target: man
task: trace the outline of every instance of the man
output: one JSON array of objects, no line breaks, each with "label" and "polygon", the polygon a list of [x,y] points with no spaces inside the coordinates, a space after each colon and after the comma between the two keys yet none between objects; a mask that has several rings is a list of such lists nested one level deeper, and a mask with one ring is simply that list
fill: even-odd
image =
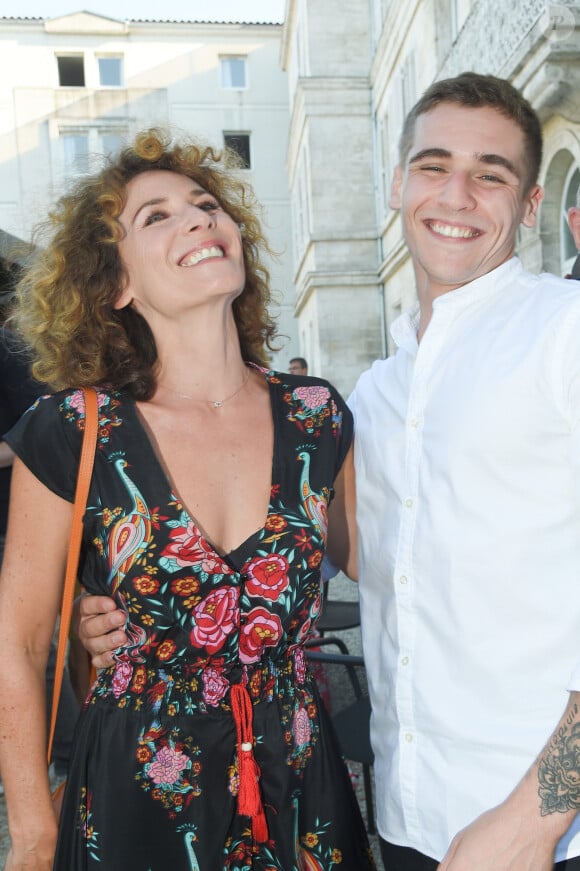
[{"label": "man", "polygon": [[579,253],[573,265],[571,274],[567,277],[580,280],[580,185],[576,194],[576,205],[572,207],[568,210],[568,223],[577,249]]},{"label": "man", "polygon": [[[411,112],[404,128],[390,204],[400,210],[417,282],[418,308],[392,325],[399,351],[362,376],[350,400],[355,416],[360,589],[364,649],[372,703],[378,824],[387,871],[525,871],[578,871],[580,849],[580,827],[575,817],[580,801],[580,588],[578,582],[580,559],[580,296],[569,281],[527,274],[513,254],[518,226],[535,224],[543,192],[537,184],[542,148],[540,123],[530,106],[506,81],[469,73],[431,86]],[[93,625],[101,631],[118,624],[113,613]]]},{"label": "man", "polygon": [[289,362],[289,368],[288,370],[290,374],[299,375],[308,375],[308,365],[306,359],[302,357],[293,357]]},{"label": "man", "polygon": [[362,375],[351,398],[356,424],[355,458],[363,644],[373,710],[372,730],[381,849],[387,871],[543,871],[580,868],[580,845],[580,827],[575,817],[580,801],[580,590],[578,579],[580,560],[580,299],[569,281],[527,274],[513,255],[518,225],[534,226],[543,193],[537,182],[542,150],[540,124],[530,105],[505,81],[468,73],[431,86],[406,119],[391,194],[391,207],[399,209],[416,276],[418,306],[392,324],[398,352]]}]

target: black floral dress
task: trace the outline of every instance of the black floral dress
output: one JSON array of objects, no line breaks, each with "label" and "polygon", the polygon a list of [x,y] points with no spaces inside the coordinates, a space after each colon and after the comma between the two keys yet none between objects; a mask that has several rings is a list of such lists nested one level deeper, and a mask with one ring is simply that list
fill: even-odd
[{"label": "black floral dress", "polygon": [[[122,392],[99,391],[99,442],[84,527],[82,579],[89,592],[112,595],[125,613],[129,643],[116,653],[116,666],[101,672],[78,722],[54,867],[60,871],[226,871],[291,871],[374,868],[364,827],[348,775],[303,652],[302,642],[311,633],[321,606],[320,568],[325,546],[327,509],[333,485],[352,438],[352,417],[337,392],[323,380],[263,372],[269,388],[274,424],[274,451],[270,507],[264,527],[232,553],[222,556],[202,534],[174,491],[149,440],[133,400]],[[72,502],[84,419],[83,393],[71,390],[40,399],[6,439],[36,476],[55,493]]]}]

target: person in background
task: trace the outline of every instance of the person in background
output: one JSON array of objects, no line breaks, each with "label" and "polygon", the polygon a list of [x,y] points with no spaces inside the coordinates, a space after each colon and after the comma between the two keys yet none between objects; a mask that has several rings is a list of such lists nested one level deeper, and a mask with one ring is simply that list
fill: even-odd
[{"label": "person in background", "polygon": [[[33,372],[58,392],[39,401],[6,437],[16,454],[6,553],[0,583],[0,632],[10,653],[0,665],[0,723],[0,764],[4,774],[11,842],[5,870],[120,871],[261,868],[375,868],[362,818],[329,720],[308,667],[303,644],[320,611],[320,565],[328,542],[334,559],[347,559],[353,531],[344,500],[352,481],[352,417],[339,395],[326,381],[272,372],[264,367],[265,346],[272,347],[275,327],[268,313],[269,287],[263,257],[267,247],[246,180],[209,146],[192,140],[173,143],[164,131],[146,131],[94,176],[82,179],[51,213],[52,236],[20,283],[15,321],[34,352]],[[43,762],[44,706],[40,685],[62,584],[85,411],[82,385],[98,388],[99,438],[84,524],[80,577],[89,592],[108,595],[123,614],[127,642],[93,686],[77,728],[58,833]]]},{"label": "person in background", "polygon": [[289,367],[288,371],[292,374],[297,375],[308,375],[308,365],[306,359],[302,357],[293,357],[289,362]]},{"label": "person in background", "polygon": [[576,205],[569,208],[567,217],[570,230],[572,234],[578,253],[572,268],[572,272],[566,277],[578,280],[580,280],[580,184],[576,194]]}]

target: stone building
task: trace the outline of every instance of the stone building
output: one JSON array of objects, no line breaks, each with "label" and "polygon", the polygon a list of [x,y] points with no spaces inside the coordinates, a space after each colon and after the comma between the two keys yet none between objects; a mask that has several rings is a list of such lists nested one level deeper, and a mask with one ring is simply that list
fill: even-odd
[{"label": "stone building", "polygon": [[273,365],[285,369],[290,353],[298,353],[291,263],[289,194],[284,159],[288,134],[288,86],[279,62],[282,27],[276,24],[149,21],[123,21],[83,12],[50,19],[0,18],[0,280],[7,281],[19,257],[13,243],[29,239],[33,225],[46,214],[47,205],[79,174],[90,168],[96,156],[113,152],[139,129],[158,124],[193,133],[220,147],[227,143],[239,150],[247,164],[247,174],[263,206],[267,235],[280,258],[269,261],[273,287],[279,298],[280,331],[288,336],[283,350],[273,356]]},{"label": "stone building", "polygon": [[388,208],[388,196],[403,117],[424,89],[434,80],[469,69],[509,78],[533,104],[543,121],[545,154],[540,182],[547,188],[537,229],[520,231],[517,250],[527,268],[565,274],[576,252],[564,218],[567,207],[573,202],[580,177],[580,3],[569,0],[556,4],[535,0],[508,4],[501,0],[287,0],[281,55],[282,67],[287,71],[290,96],[290,129],[287,161],[293,218],[294,260],[299,335],[304,353],[313,357],[315,368],[348,394],[360,372],[374,359],[393,350],[388,328],[393,319],[415,299],[414,281],[397,214]]}]

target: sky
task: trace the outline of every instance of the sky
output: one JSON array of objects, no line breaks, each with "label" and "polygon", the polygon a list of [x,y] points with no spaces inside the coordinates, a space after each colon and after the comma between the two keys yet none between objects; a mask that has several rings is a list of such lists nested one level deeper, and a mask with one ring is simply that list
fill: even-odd
[{"label": "sky", "polygon": [[284,14],[285,0],[208,0],[141,0],[16,0],[15,0],[0,0],[0,17],[30,17],[51,18],[79,11],[87,11],[118,19],[226,21],[253,21],[282,23]]}]

